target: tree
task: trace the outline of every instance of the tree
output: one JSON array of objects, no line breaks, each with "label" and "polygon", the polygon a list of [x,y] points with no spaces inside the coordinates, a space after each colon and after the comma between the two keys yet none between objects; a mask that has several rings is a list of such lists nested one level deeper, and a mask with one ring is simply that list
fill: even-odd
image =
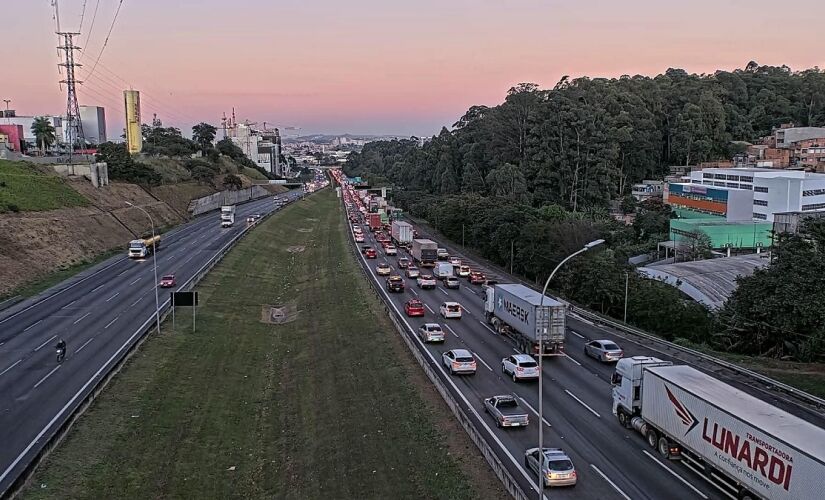
[{"label": "tree", "polygon": [[106,142],[99,145],[95,161],[106,162],[110,179],[151,186],[160,184],[161,180],[161,176],[152,167],[135,162],[131,155],[129,154],[125,143],[118,143]]},{"label": "tree", "polygon": [[207,150],[211,147],[216,135],[217,129],[213,126],[204,122],[202,122],[192,127],[193,140],[199,145],[202,152],[205,157]]},{"label": "tree", "polygon": [[48,149],[56,140],[56,132],[54,127],[46,116],[40,116],[35,118],[31,126],[31,131],[35,137],[36,141],[40,146],[41,154],[45,154]]},{"label": "tree", "polygon": [[223,184],[224,188],[230,190],[237,190],[243,188],[243,183],[241,179],[237,175],[233,174],[229,174],[224,177]]}]

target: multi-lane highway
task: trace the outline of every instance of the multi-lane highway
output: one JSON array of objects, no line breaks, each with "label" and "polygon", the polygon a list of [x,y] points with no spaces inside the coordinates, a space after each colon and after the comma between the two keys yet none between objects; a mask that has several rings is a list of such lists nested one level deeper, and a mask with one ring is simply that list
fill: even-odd
[{"label": "multi-lane highway", "polygon": [[[608,338],[620,344],[628,356],[637,355],[662,356],[644,345],[631,343],[585,320],[569,317],[565,356],[546,358],[543,372],[544,446],[563,448],[572,459],[578,472],[578,483],[575,488],[546,491],[546,497],[559,498],[689,499],[736,498],[728,492],[705,480],[690,461],[673,462],[662,459],[637,432],[620,426],[613,415],[610,380],[614,367],[584,355],[584,344],[590,340]],[[501,359],[517,351],[508,339],[496,334],[485,322],[481,288],[462,279],[460,289],[447,289],[439,284],[435,290],[420,290],[413,279],[406,279],[405,293],[387,293],[385,278],[377,275],[374,268],[384,261],[392,267],[392,274],[405,275],[397,266],[397,258],[408,255],[400,249],[398,256],[388,257],[364,226],[365,242],[357,245],[370,245],[378,251],[378,259],[367,259],[359,252],[361,263],[378,286],[384,299],[408,327],[410,336],[437,372],[502,462],[528,495],[537,495],[536,478],[524,468],[524,450],[537,446],[538,412],[538,387],[536,383],[515,383],[501,371]],[[490,417],[484,413],[482,399],[499,394],[513,394],[529,412],[531,420],[528,429],[497,429]],[[441,364],[441,353],[452,348],[466,348],[474,354],[478,368],[475,376],[450,376]],[[424,322],[438,322],[447,334],[445,344],[424,344],[412,333]],[[460,302],[463,309],[462,319],[444,320],[439,314],[439,306],[446,301]],[[403,304],[413,297],[424,302],[427,313],[424,317],[408,318],[403,313]],[[474,270],[484,268],[465,260]],[[806,412],[801,409],[797,413],[804,417]]]},{"label": "multi-lane highway", "polygon": [[[14,482],[20,474],[96,385],[153,324],[155,309],[153,259],[133,260],[127,259],[125,241],[123,254],[112,258],[32,299],[0,313],[0,455],[0,498]],[[234,227],[221,229],[217,212],[205,215],[164,234],[157,255],[157,276],[174,272],[179,286],[188,280],[236,236],[247,229],[246,217],[255,213],[266,214],[276,209],[272,196],[238,206]],[[67,354],[62,364],[56,361],[55,347],[58,337],[67,341]],[[161,289],[160,301],[162,311],[167,305],[172,289]],[[301,192],[291,192],[278,196],[294,200],[301,196]]]}]

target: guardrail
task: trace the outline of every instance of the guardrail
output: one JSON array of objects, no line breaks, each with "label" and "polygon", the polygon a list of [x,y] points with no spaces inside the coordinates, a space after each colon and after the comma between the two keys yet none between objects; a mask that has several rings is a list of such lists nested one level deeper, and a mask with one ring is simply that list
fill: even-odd
[{"label": "guardrail", "polygon": [[[591,321],[606,325],[618,331],[639,337],[650,343],[659,345],[683,354],[694,356],[704,361],[721,367],[765,385],[770,389],[790,395],[800,402],[820,410],[825,410],[825,399],[813,395],[756,372],[708,354],[671,342],[639,329],[580,307],[566,301],[570,306],[570,310],[576,314]],[[539,292],[541,291],[535,284],[514,276],[501,267],[462,248],[462,253],[468,254],[474,259],[493,269],[498,273]],[[406,215],[421,228],[422,224],[419,219]]]},{"label": "guardrail", "polygon": [[20,295],[16,295],[11,297],[0,302],[0,311],[4,310],[23,301],[24,297]]},{"label": "guardrail", "polygon": [[[89,386],[81,389],[85,394],[75,402],[70,401],[66,406],[75,405],[63,418],[54,431],[46,439],[42,447],[26,466],[6,491],[0,491],[0,498],[14,498],[23,488],[37,467],[66,436],[76,420],[80,417],[131,357],[149,336],[148,334],[155,328],[155,310],[151,315],[110,360],[111,366],[97,382],[92,382],[96,375],[88,382]],[[179,287],[177,291],[192,290],[196,284],[202,280],[215,265],[223,259],[230,250],[258,224],[278,211],[274,210],[265,215],[254,224],[246,226],[213,256],[191,277]],[[170,300],[166,299],[160,306],[161,323],[171,313]],[[47,434],[48,429],[44,429],[43,435]],[[106,363],[101,369],[105,369]],[[60,415],[54,418],[59,419]]]},{"label": "guardrail", "polygon": [[[350,229],[349,231],[350,251],[353,255],[373,292],[379,299],[399,334],[416,360],[475,445],[481,452],[483,456],[505,488],[515,500],[527,500],[527,496],[478,430],[473,422],[463,410],[422,354],[409,337],[409,331],[402,323],[395,310],[389,307],[383,299],[375,282],[365,268],[356,250],[357,246]],[[351,226],[346,220],[346,227]]]}]

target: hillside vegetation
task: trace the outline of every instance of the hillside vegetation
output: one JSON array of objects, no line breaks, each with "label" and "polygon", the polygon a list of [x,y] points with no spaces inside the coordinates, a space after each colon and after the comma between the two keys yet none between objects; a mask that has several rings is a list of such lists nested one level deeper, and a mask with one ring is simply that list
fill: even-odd
[{"label": "hillside vegetation", "polygon": [[41,211],[72,207],[86,206],[90,202],[69,186],[64,179],[54,173],[48,174],[50,169],[23,162],[14,162],[0,159],[0,212]]}]

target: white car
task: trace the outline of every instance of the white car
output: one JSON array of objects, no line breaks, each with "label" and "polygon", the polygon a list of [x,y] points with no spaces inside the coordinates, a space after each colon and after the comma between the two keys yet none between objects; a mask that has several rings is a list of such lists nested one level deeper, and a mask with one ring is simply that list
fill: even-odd
[{"label": "white car", "polygon": [[356,225],[353,226],[353,231],[357,234],[358,234],[362,233],[362,229],[360,226]]},{"label": "white car", "polygon": [[388,256],[396,256],[397,254],[397,249],[394,245],[390,245],[385,248],[385,254]]},{"label": "white car", "polygon": [[417,281],[417,287],[424,289],[435,289],[437,285],[437,281],[432,275],[426,274],[419,274]]},{"label": "white car", "polygon": [[442,361],[449,369],[451,374],[463,373],[472,374],[476,374],[476,362],[471,352],[465,349],[453,349],[442,354]]},{"label": "white car", "polygon": [[359,233],[355,235],[355,241],[359,243],[363,243],[365,240],[363,235]]},{"label": "white car", "polygon": [[527,379],[537,379],[539,376],[539,370],[537,362],[529,355],[525,354],[515,354],[502,359],[502,372],[511,375],[514,382]]},{"label": "white car", "polygon": [[449,255],[448,251],[444,248],[437,248],[437,259],[440,260],[447,260],[449,259]]},{"label": "white car", "polygon": [[419,276],[419,270],[416,266],[412,265],[409,265],[405,270],[406,276],[409,278],[418,278]]},{"label": "white car", "polygon": [[436,323],[427,323],[420,326],[418,331],[421,338],[424,342],[445,342],[445,336],[443,331],[440,325]]},{"label": "white car", "polygon": [[451,257],[450,259],[450,263],[454,266],[452,267],[460,267],[462,263],[460,258],[456,257]]},{"label": "white car", "polygon": [[448,319],[452,318],[456,319],[460,319],[462,315],[462,309],[460,304],[456,302],[443,302],[440,307],[440,313],[443,318]]},{"label": "white car", "polygon": [[465,278],[469,277],[471,273],[471,269],[469,266],[465,265],[460,265],[457,273],[459,277],[461,277]]}]

